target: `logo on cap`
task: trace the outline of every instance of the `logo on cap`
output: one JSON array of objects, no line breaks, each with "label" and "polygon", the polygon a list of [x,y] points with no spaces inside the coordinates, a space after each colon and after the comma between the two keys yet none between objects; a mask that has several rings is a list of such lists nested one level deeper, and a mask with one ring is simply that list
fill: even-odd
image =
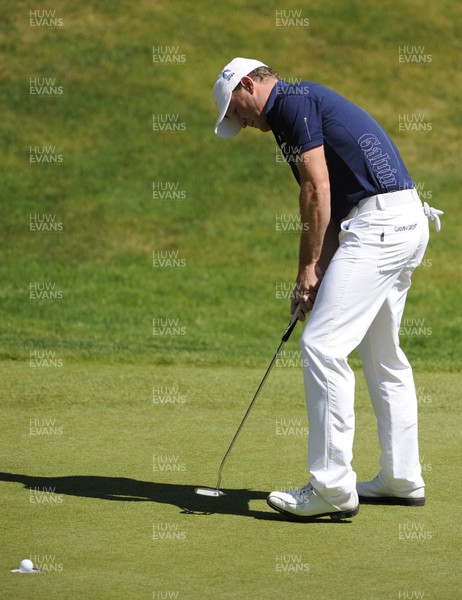
[{"label": "logo on cap", "polygon": [[234,73],[232,70],[228,69],[224,69],[222,73],[222,77],[228,81],[233,77]]}]

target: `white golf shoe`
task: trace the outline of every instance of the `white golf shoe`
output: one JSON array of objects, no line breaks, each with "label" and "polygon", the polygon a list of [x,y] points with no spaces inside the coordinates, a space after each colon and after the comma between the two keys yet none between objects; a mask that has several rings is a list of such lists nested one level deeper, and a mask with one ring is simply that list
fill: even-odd
[{"label": "white golf shoe", "polygon": [[424,486],[413,490],[406,490],[402,491],[394,490],[386,485],[378,475],[374,479],[366,482],[357,482],[356,487],[360,501],[364,503],[371,504],[399,505],[410,506],[423,506],[425,502]]},{"label": "white golf shoe", "polygon": [[324,498],[315,491],[310,483],[297,490],[292,490],[287,492],[277,491],[271,492],[267,499],[268,505],[279,512],[292,515],[298,518],[305,519],[313,519],[318,517],[327,516],[334,520],[338,520],[354,516],[359,513],[359,502],[356,490],[340,498],[331,498],[328,500]]}]

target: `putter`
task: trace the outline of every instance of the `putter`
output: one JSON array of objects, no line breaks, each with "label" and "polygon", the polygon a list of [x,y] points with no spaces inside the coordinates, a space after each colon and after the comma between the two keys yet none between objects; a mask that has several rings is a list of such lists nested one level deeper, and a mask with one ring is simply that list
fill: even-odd
[{"label": "putter", "polygon": [[217,484],[215,488],[205,487],[195,487],[195,494],[212,497],[220,497],[226,495],[220,488],[223,468],[226,460],[233,447],[236,440],[254,404],[283,346],[288,340],[298,320],[299,305],[297,305],[293,315],[283,335],[280,343],[252,400],[234,436],[223,458],[219,467]]}]

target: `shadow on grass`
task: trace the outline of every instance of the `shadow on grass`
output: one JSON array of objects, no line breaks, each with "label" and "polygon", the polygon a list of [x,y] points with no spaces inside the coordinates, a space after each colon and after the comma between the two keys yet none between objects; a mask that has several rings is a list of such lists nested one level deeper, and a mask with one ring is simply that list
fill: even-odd
[{"label": "shadow on grass", "polygon": [[[118,477],[86,476],[43,477],[9,473],[0,473],[0,481],[22,483],[26,489],[41,493],[45,492],[112,501],[135,502],[152,502],[177,506],[183,514],[199,515],[225,514],[251,517],[257,519],[276,521],[289,521],[300,524],[304,522],[274,512],[256,511],[249,509],[249,501],[254,500],[266,500],[267,492],[244,489],[238,489],[226,490],[226,495],[218,498],[197,495],[194,490],[196,486],[140,481],[128,478]],[[324,519],[320,518],[312,521],[318,523],[335,523],[330,518]],[[351,521],[345,520],[336,523],[348,523]]]}]

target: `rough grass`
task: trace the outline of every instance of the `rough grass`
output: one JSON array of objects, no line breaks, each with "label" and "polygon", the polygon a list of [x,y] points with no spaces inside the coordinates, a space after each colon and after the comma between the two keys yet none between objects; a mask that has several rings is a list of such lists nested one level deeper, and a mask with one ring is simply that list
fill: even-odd
[{"label": "rough grass", "polygon": [[[403,342],[411,358],[424,366],[451,369],[457,352],[455,332],[461,321],[456,309],[460,288],[459,176],[456,153],[459,121],[454,57],[459,43],[455,35],[457,7],[414,3],[399,20],[394,5],[316,3],[301,13],[311,22],[308,28],[275,27],[276,5],[232,3],[223,29],[223,9],[212,3],[139,3],[135,11],[124,2],[87,3],[82,9],[65,0],[54,8],[65,24],[56,30],[29,27],[28,3],[8,4],[0,36],[5,114],[0,130],[6,145],[1,174],[7,213],[1,223],[5,255],[1,264],[4,356],[23,358],[33,341],[58,351],[64,347],[76,358],[97,355],[127,360],[136,354],[160,362],[175,360],[227,362],[231,357],[262,358],[273,320],[285,318],[288,303],[276,299],[276,286],[294,279],[298,235],[275,232],[276,215],[296,212],[296,188],[288,168],[277,163],[273,138],[252,132],[227,143],[211,132],[215,116],[209,91],[220,65],[235,54],[261,56],[286,76],[322,81],[364,105],[391,131],[424,195],[446,212],[441,236],[432,235],[425,267],[416,273],[405,317],[420,323],[423,319],[434,333],[424,339],[415,334]],[[151,338],[152,318],[181,318],[189,336],[173,346]],[[62,303],[28,302],[28,286],[35,281],[50,281],[65,293]],[[29,96],[29,77],[55,77],[64,90],[63,96],[47,98]],[[63,156],[62,165],[29,165],[29,146],[54,145]],[[399,65],[399,46],[421,45],[433,59],[430,65]],[[30,214],[52,215],[63,224],[62,234],[32,233],[29,228]],[[432,132],[398,132],[399,114],[426,113]],[[152,114],[175,114],[186,124],[185,132],[153,133]],[[183,65],[152,64],[152,46],[175,46],[186,59]],[[152,269],[152,252],[176,252],[187,265],[182,269]],[[183,201],[152,200],[152,182],[171,183],[185,194]],[[251,42],[240,27],[244,17],[253,23]],[[259,324],[248,323],[253,310]],[[235,336],[245,327],[249,336]],[[301,10],[295,4],[283,10]]]}]

